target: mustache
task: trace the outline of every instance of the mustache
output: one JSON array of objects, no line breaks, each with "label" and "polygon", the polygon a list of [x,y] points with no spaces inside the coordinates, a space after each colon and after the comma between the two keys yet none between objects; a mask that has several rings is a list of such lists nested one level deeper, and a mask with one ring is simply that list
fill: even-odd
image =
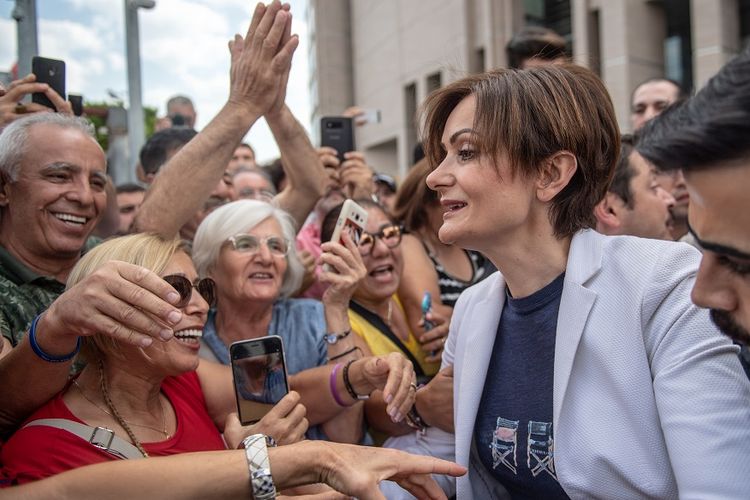
[{"label": "mustache", "polygon": [[750,332],[737,323],[727,311],[711,309],[710,314],[711,319],[716,326],[726,335],[735,342],[746,345],[750,345]]}]

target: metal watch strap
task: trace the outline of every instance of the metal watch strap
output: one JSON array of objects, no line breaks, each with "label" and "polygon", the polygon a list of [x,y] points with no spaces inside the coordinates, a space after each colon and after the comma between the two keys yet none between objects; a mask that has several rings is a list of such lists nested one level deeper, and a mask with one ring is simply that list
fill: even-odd
[{"label": "metal watch strap", "polygon": [[335,344],[339,341],[347,337],[351,333],[351,329],[339,334],[337,333],[328,333],[324,335],[324,340],[329,344]]},{"label": "metal watch strap", "polygon": [[266,500],[275,499],[277,494],[270,469],[270,463],[268,455],[266,436],[263,434],[255,434],[247,437],[243,440],[253,494],[254,500]]}]

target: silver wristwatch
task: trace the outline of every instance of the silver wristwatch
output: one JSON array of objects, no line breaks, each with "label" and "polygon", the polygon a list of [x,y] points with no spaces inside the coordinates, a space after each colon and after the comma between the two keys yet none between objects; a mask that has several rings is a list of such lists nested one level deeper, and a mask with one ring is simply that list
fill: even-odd
[{"label": "silver wristwatch", "polygon": [[245,438],[242,442],[245,448],[246,459],[247,459],[251,485],[255,500],[266,500],[275,499],[277,494],[270,468],[267,446],[275,446],[273,439],[263,434],[254,434]]},{"label": "silver wristwatch", "polygon": [[328,344],[332,345],[345,338],[351,333],[351,329],[339,334],[333,333],[329,333],[324,335],[324,339]]}]

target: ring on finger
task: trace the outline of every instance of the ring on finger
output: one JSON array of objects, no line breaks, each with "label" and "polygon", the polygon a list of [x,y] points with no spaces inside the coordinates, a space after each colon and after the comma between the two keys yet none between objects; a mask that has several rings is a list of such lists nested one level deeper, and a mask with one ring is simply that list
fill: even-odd
[{"label": "ring on finger", "polygon": [[23,114],[27,112],[27,110],[26,106],[22,103],[18,102],[20,103],[17,103],[14,109],[14,112],[17,114]]},{"label": "ring on finger", "polygon": [[415,392],[417,391],[417,387],[416,383],[412,382],[411,384],[410,382],[410,388],[413,388]]}]

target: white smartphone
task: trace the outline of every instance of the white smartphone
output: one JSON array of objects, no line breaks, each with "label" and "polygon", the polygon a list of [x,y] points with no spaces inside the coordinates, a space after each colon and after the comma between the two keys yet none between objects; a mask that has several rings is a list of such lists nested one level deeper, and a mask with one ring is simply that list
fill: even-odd
[{"label": "white smartphone", "polygon": [[[344,203],[338,218],[330,241],[338,242],[342,244],[341,235],[342,231],[347,231],[354,242],[358,244],[367,222],[368,215],[366,210],[351,199],[347,199]],[[331,270],[330,266],[324,264],[324,268],[327,272]]]}]

